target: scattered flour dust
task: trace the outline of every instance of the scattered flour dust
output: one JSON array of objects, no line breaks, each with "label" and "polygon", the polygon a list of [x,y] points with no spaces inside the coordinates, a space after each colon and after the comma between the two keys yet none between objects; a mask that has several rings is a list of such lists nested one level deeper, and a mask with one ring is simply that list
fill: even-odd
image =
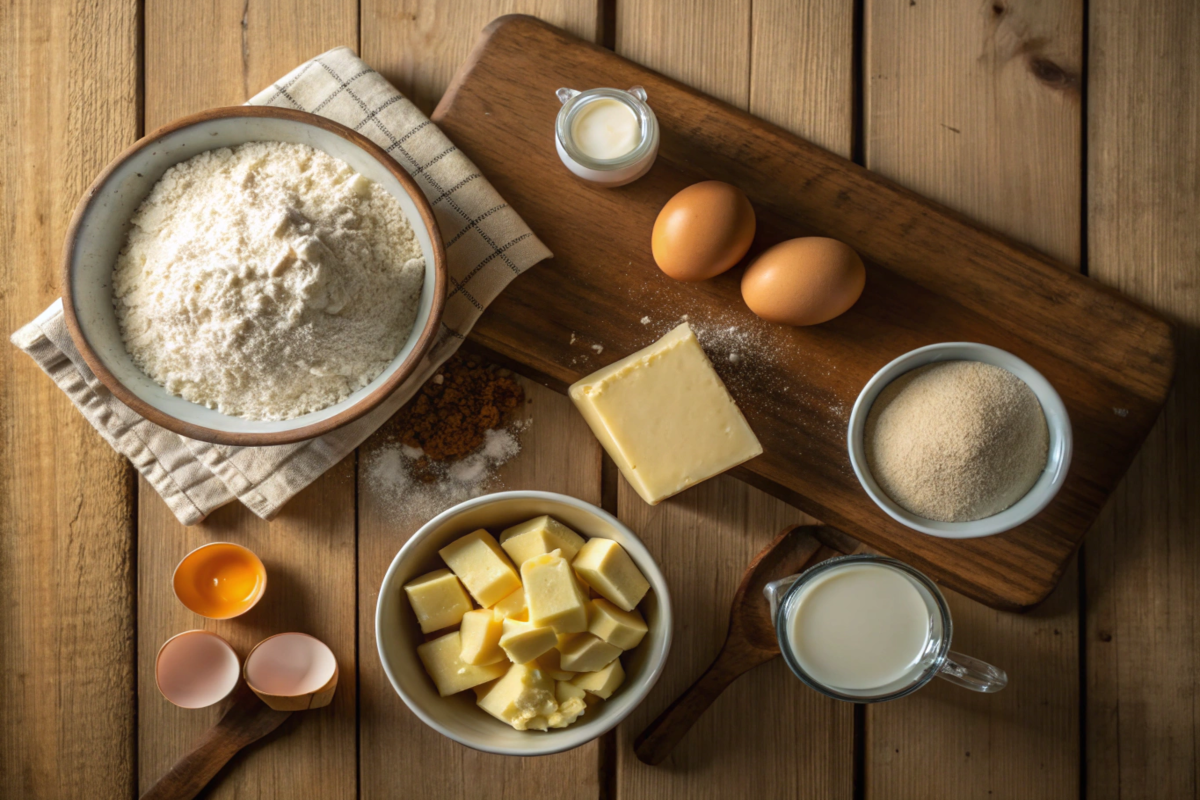
[{"label": "scattered flour dust", "polygon": [[456,504],[489,492],[499,485],[497,469],[520,453],[519,435],[530,423],[529,419],[503,428],[488,430],[483,443],[474,453],[455,461],[436,461],[426,458],[421,450],[398,443],[391,443],[374,452],[366,465],[366,479],[374,494],[381,499],[387,512],[398,522],[426,521]]},{"label": "scattered flour dust", "polygon": [[425,266],[411,226],[394,196],[344,163],[310,146],[277,142],[256,142],[204,152],[167,170],[133,216],[131,230],[114,269],[114,304],[125,344],[135,362],[146,374],[173,394],[228,414],[261,420],[287,420],[335,404],[376,378],[400,351],[416,319]]}]

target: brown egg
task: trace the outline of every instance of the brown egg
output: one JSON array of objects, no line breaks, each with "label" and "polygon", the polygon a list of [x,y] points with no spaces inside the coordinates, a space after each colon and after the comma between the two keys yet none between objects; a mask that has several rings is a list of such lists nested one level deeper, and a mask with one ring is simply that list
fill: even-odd
[{"label": "brown egg", "polygon": [[823,237],[807,237],[784,241],[763,252],[745,271],[741,284],[743,297],[748,307],[760,317],[773,322],[797,326],[816,325],[834,318],[848,310],[859,299],[865,284],[865,267],[859,255],[847,245],[837,240]]},{"label": "brown egg", "polygon": [[652,234],[652,251],[654,259],[663,272],[674,279],[684,281],[702,281],[726,271],[739,262],[749,249],[754,236],[756,225],[753,208],[744,193],[736,187],[720,181],[705,181],[685,188],[672,197],[664,206],[657,217]]}]

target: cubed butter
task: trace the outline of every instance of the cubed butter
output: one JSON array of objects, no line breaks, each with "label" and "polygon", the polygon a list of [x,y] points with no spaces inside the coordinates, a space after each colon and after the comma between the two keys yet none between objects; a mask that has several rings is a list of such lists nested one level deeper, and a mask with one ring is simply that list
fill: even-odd
[{"label": "cubed butter", "polygon": [[545,730],[550,726],[549,717],[559,711],[559,704],[556,698],[555,681],[531,665],[523,664],[511,664],[502,678],[490,687],[477,698],[478,706],[517,730]]},{"label": "cubed butter", "polygon": [[460,631],[454,631],[417,647],[418,655],[427,672],[433,680],[441,696],[448,696],[496,679],[505,674],[509,665],[505,662],[484,666],[477,666],[464,663],[461,658],[462,646]]},{"label": "cubed butter", "polygon": [[554,647],[557,641],[553,628],[505,618],[502,624],[502,634],[499,642],[500,646],[514,664],[524,664],[532,661]]},{"label": "cubed butter", "polygon": [[557,550],[551,553],[535,556],[525,561],[521,567],[521,579],[524,586],[529,612],[529,621],[535,625],[552,627],[557,634],[584,632],[588,628],[587,613],[587,597],[577,581],[570,562],[561,556]]},{"label": "cubed butter", "polygon": [[450,570],[440,569],[417,578],[403,586],[416,617],[424,634],[459,624],[464,614],[473,608],[470,598],[457,577]]},{"label": "cubed butter", "polygon": [[463,615],[460,630],[462,645],[462,659],[465,663],[478,666],[494,664],[507,658],[506,654],[499,645],[500,638],[502,634],[502,618],[498,617],[489,609],[479,609],[470,611]]},{"label": "cubed butter", "polygon": [[514,567],[492,535],[485,530],[481,529],[456,540],[439,551],[442,558],[479,604],[485,608],[490,607],[522,585]]},{"label": "cubed butter", "polygon": [[540,656],[535,659],[532,663],[548,675],[558,681],[568,681],[575,677],[576,673],[561,669],[561,653],[556,647],[550,649]]},{"label": "cubed butter", "polygon": [[625,611],[633,611],[649,589],[649,583],[621,546],[612,540],[601,538],[593,538],[587,541],[576,557],[572,566],[586,582],[604,598]]},{"label": "cubed butter", "polygon": [[510,618],[516,620],[528,621],[528,610],[525,592],[523,588],[519,588],[495,604],[492,608],[496,615],[502,618]]},{"label": "cubed butter", "polygon": [[619,647],[610,644],[589,633],[584,633],[578,635],[560,648],[560,663],[562,670],[585,673],[598,671],[619,657],[622,651]]},{"label": "cubed butter", "polygon": [[626,675],[619,659],[599,670],[579,675],[572,680],[572,684],[603,699],[608,699],[623,682]]},{"label": "cubed butter", "polygon": [[569,388],[570,398],[635,491],[652,505],[763,453],[761,445],[725,387],[686,321],[650,346],[580,380]]},{"label": "cubed butter", "polygon": [[585,690],[581,688],[569,681],[558,681],[556,684],[556,697],[560,705],[570,698],[583,700],[585,696]]},{"label": "cubed butter", "polygon": [[[627,651],[637,646],[648,631],[648,627],[638,610],[625,611],[602,597],[589,602],[588,613],[589,620],[588,631],[602,640]],[[466,630],[466,616],[462,627]]]},{"label": "cubed butter", "polygon": [[547,515],[539,517],[509,528],[502,532],[499,539],[500,544],[518,568],[528,559],[550,552],[556,549],[561,550],[564,558],[571,561],[584,543],[584,539],[565,525]]},{"label": "cubed butter", "polygon": [[557,681],[555,690],[556,698],[559,705],[558,710],[548,718],[549,726],[553,728],[563,728],[573,723],[586,712],[587,706],[585,698],[586,693],[567,681]]}]

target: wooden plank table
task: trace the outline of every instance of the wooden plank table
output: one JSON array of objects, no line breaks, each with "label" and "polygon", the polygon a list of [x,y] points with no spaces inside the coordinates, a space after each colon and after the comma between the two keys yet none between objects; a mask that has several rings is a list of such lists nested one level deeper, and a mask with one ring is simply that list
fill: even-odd
[{"label": "wooden plank table", "polygon": [[1072,569],[1050,600],[1024,616],[997,612],[952,594],[957,646],[1007,668],[1013,684],[997,696],[971,695],[939,683],[904,701],[864,708],[835,703],[803,688],[778,661],[758,668],[722,696],[663,767],[649,768],[632,756],[631,740],[715,654],[741,567],[798,511],[730,478],[713,480],[653,509],[626,487],[564,398],[526,381],[532,424],[503,478],[508,487],[552,489],[603,504],[640,532],[663,566],[682,617],[665,675],[643,706],[613,734],[568,754],[532,760],[504,759],[467,750],[427,730],[390,690],[374,651],[373,604],[383,570],[411,530],[393,524],[359,467],[381,443],[376,437],[298,497],[269,525],[232,506],[192,529],[180,528],[160,500],[78,415],[32,362],[13,348],[0,348],[0,660],[0,797],[135,797],[214,719],[215,709],[184,713],[158,696],[151,671],[155,649],[172,633],[201,624],[171,598],[167,578],[180,555],[204,541],[243,541],[264,556],[274,582],[262,605],[244,620],[212,624],[243,652],[267,632],[309,630],[333,646],[343,674],[333,706],[289,721],[278,735],[236,758],[207,796],[700,798],[751,797],[1179,797],[1200,795],[1197,605],[1200,567],[1200,172],[1200,6],[1190,0],[753,0],[214,0],[200,4],[165,0],[15,0],[0,9],[1,116],[9,123],[0,156],[0,315],[11,332],[59,296],[57,259],[70,210],[98,169],[142,133],[186,112],[242,101],[306,58],[347,43],[429,112],[485,24],[500,13],[530,12],[800,134],[1111,284],[1170,316],[1179,329],[1179,377],[1163,418]]}]

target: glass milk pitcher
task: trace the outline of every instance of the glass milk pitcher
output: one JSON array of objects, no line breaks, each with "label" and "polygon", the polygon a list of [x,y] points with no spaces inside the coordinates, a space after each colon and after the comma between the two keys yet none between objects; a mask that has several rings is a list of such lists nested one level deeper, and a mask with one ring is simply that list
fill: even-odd
[{"label": "glass milk pitcher", "polygon": [[770,583],[765,589],[783,658],[794,673],[808,686],[834,699],[862,703],[881,702],[916,692],[936,676],[977,692],[994,693],[1007,686],[1007,673],[989,664],[951,651],[952,621],[945,599],[935,584],[917,570],[892,558],[864,554],[833,558],[814,565],[802,573]]}]

